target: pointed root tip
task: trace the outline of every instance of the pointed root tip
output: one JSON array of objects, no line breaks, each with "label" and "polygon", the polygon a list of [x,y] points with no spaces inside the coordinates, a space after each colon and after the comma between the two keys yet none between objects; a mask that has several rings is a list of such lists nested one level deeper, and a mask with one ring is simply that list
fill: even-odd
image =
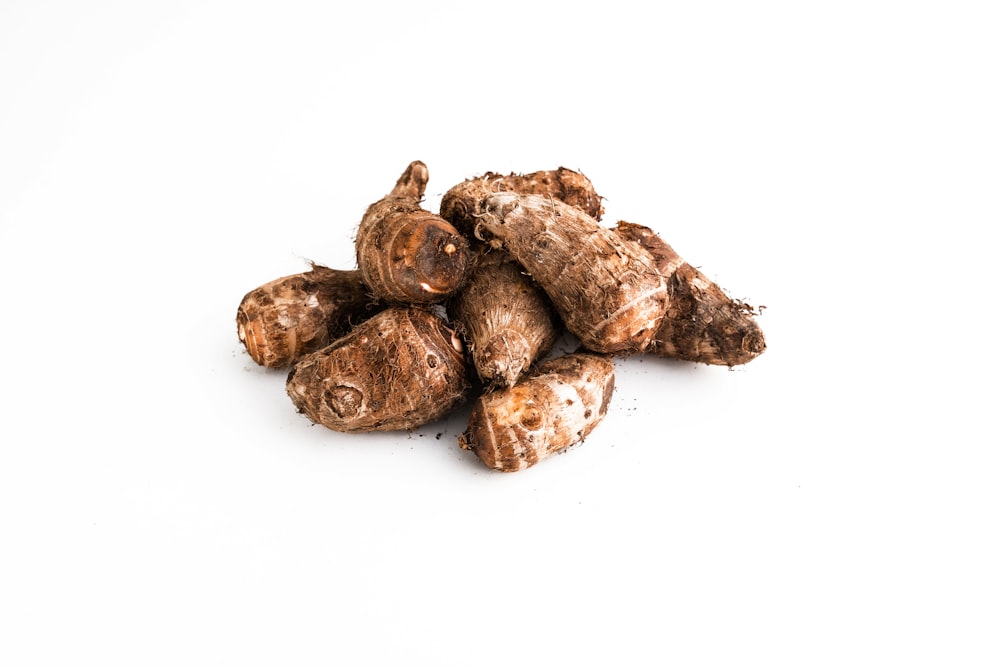
[{"label": "pointed root tip", "polygon": [[422,198],[425,192],[427,184],[429,180],[429,173],[426,165],[421,161],[417,160],[410,163],[406,169],[399,178],[390,196],[405,197],[414,197],[418,199]]}]

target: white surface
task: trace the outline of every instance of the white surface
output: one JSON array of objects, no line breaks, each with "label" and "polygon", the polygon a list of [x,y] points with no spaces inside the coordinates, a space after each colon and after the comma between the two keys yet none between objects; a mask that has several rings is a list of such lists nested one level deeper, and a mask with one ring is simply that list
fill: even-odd
[{"label": "white surface", "polygon": [[[354,3],[345,15],[331,3],[13,1],[0,6],[0,277],[5,285],[0,335],[6,385],[0,439],[0,662],[9,665],[410,665],[610,664],[741,665],[995,665],[1000,659],[995,271],[990,232],[998,221],[998,24],[991,3],[671,3],[649,16],[641,3]],[[606,198],[607,217],[648,224],[733,295],[764,306],[768,353],[737,371],[636,357],[620,364],[611,414],[582,447],[515,475],[491,474],[455,444],[462,417],[409,434],[343,436],[308,424],[283,393],[284,374],[256,369],[236,340],[234,311],[245,291],[316,262],[353,266],[351,235],[366,205],[385,194],[413,158],[430,166],[429,209],[452,184],[485,171],[530,171],[562,165],[584,171]]]}]

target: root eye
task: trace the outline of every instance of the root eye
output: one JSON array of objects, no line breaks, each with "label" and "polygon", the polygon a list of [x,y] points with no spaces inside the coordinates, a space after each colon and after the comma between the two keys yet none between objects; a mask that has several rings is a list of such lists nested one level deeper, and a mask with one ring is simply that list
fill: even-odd
[{"label": "root eye", "polygon": [[439,365],[439,360],[437,356],[433,354],[428,354],[426,358],[426,363],[429,368],[435,368]]},{"label": "root eye", "polygon": [[536,407],[528,407],[524,412],[520,420],[521,425],[530,430],[536,430],[543,424],[543,418],[541,413]]},{"label": "root eye", "polygon": [[325,392],[326,401],[332,411],[340,418],[349,418],[357,415],[360,410],[363,398],[361,392],[352,387],[344,386],[338,386]]}]

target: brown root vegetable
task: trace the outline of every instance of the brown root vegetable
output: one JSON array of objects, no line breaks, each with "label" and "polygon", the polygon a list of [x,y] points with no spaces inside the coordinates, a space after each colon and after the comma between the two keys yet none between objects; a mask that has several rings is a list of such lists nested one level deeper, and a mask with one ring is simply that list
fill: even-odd
[{"label": "brown root vegetable", "polygon": [[391,307],[355,327],[346,335],[328,346],[301,359],[290,372],[286,382],[286,390],[296,407],[314,422],[337,431],[348,432],[412,429],[441,417],[462,401],[467,385],[467,374],[462,345],[456,334],[441,317],[417,307]]},{"label": "brown root vegetable", "polygon": [[314,264],[310,271],[280,278],[265,284],[251,291],[244,296],[238,308],[236,320],[238,337],[253,360],[260,365],[270,368],[286,367],[306,354],[322,348],[353,325],[376,311],[378,307],[372,299],[358,270],[337,270]]},{"label": "brown root vegetable", "polygon": [[552,347],[559,333],[558,320],[547,297],[508,253],[500,249],[490,249],[486,246],[477,257],[476,266],[467,284],[448,304],[449,318],[459,325],[480,379],[489,385],[510,386]]},{"label": "brown root vegetable", "polygon": [[715,283],[685,261],[651,229],[634,223],[619,222],[616,231],[623,237],[638,242],[650,251],[656,260],[658,270],[668,281],[669,305],[665,316],[648,351],[656,355],[709,364],[733,366],[747,363],[763,353],[766,347],[763,333],[755,320],[753,307],[731,298]]},{"label": "brown root vegetable", "polygon": [[422,208],[420,203],[428,181],[428,169],[421,161],[414,161],[406,169],[389,195],[369,206],[357,230],[355,241],[359,271],[374,294],[386,301],[408,304],[441,302],[464,282],[469,256],[468,242],[447,220]]},{"label": "brown root vegetable", "polygon": [[652,342],[666,311],[668,298],[666,280],[657,272],[652,255],[637,242],[624,238],[613,230],[602,226],[592,217],[573,206],[545,196],[502,193],[486,197],[476,228],[477,235],[488,235],[499,241],[546,292],[569,331],[579,338],[584,347],[595,352],[628,354],[644,351]]},{"label": "brown root vegetable", "polygon": [[597,194],[590,180],[581,173],[560,166],[557,170],[539,171],[527,174],[510,174],[505,176],[491,172],[465,181],[453,187],[443,196],[440,207],[441,215],[465,233],[471,234],[478,216],[482,211],[482,201],[490,195],[502,192],[545,195],[561,200],[582,210],[597,220],[601,218],[603,211],[602,197]]},{"label": "brown root vegetable", "polygon": [[495,470],[506,472],[522,470],[583,440],[605,416],[614,388],[614,363],[609,357],[586,353],[573,353],[540,364],[533,373],[509,388],[490,392],[480,397],[473,407],[468,428],[459,439],[461,448],[473,450],[485,465]]}]

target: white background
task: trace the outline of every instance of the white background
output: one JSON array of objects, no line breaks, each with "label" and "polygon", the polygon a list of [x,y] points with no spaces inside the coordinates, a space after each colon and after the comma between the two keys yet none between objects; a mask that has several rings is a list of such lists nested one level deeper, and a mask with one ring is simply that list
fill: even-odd
[{"label": "white background", "polygon": [[[995,229],[1000,221],[1000,24],[989,2],[503,2],[59,2],[8,0],[0,6],[0,340],[5,388],[0,426],[0,662],[7,665],[410,665],[611,664],[618,665],[996,665],[1000,660],[1000,554]],[[353,267],[352,233],[362,214],[415,158],[430,167],[429,209],[452,184],[485,171],[531,171],[565,166],[585,172],[606,199],[606,219],[647,224],[734,296],[762,306],[768,352],[735,371],[648,358],[620,361],[611,413],[583,445],[513,476],[491,473],[455,443],[466,415],[410,433],[346,436],[309,424],[284,394],[284,374],[257,369],[236,340],[235,310],[244,292],[315,262]]]}]

